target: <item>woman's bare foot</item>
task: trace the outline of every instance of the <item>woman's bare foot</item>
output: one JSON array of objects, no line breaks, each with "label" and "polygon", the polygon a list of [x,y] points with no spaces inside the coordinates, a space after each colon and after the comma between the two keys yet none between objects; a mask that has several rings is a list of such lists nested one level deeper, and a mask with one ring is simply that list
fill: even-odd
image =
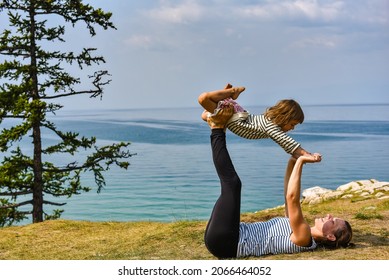
[{"label": "woman's bare foot", "polygon": [[211,129],[220,128],[225,129],[226,125],[228,121],[231,117],[233,115],[234,111],[232,106],[230,106],[228,107],[220,110],[215,114],[208,117],[207,121]]},{"label": "woman's bare foot", "polygon": [[210,113],[206,110],[204,110],[201,115],[202,120],[206,121],[206,123],[209,116],[211,113]]}]

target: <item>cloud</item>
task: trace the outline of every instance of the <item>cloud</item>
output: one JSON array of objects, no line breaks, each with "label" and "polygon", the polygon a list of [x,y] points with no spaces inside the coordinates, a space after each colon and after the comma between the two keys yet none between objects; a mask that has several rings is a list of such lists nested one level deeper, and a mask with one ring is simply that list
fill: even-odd
[{"label": "cloud", "polygon": [[389,20],[389,5],[388,1],[384,0],[371,0],[367,1],[361,0],[355,0],[355,3],[353,0],[352,4],[349,4],[345,10],[347,13],[347,18],[353,21],[357,22],[370,24],[377,25],[382,25],[388,28]]},{"label": "cloud", "polygon": [[[319,50],[333,50],[337,48],[345,50],[353,49],[367,38],[376,40],[378,44],[383,45],[382,30],[388,22],[385,0],[356,0],[352,1],[330,0],[264,0],[260,1],[242,0],[162,0],[137,8],[137,26],[133,28],[126,34],[125,45],[134,49],[161,52],[184,52],[190,49],[197,51],[207,48],[208,52],[213,51],[219,55],[221,49],[216,42],[230,42],[229,47],[223,47],[224,51],[230,50],[245,56],[254,56],[266,47],[272,45],[273,50],[277,48],[292,50],[304,49]],[[245,40],[245,46],[234,43],[240,40]]]},{"label": "cloud", "polygon": [[388,12],[389,4],[384,0],[355,0],[351,1],[337,0],[269,0],[257,1],[191,0],[176,1],[170,0],[160,0],[157,5],[150,9],[143,11],[143,15],[149,20],[154,22],[172,24],[189,24],[202,22],[208,24],[224,22],[234,22],[238,24],[242,22],[253,20],[257,20],[273,22],[283,22],[300,24],[304,22],[311,24],[332,24],[347,23],[387,25],[389,21]]},{"label": "cloud", "polygon": [[124,40],[124,45],[135,49],[149,51],[167,52],[172,51],[176,49],[177,45],[175,41],[165,37],[156,35],[135,34],[125,39]]},{"label": "cloud", "polygon": [[250,18],[254,18],[264,20],[280,20],[303,19],[329,21],[338,18],[345,4],[341,1],[332,1],[325,3],[314,0],[281,1],[268,0],[264,3],[251,6],[241,7],[238,12],[243,16]]},{"label": "cloud", "polygon": [[294,48],[302,48],[315,47],[319,47],[329,49],[333,49],[339,45],[339,38],[338,38],[334,36],[317,36],[315,37],[309,38],[305,38],[292,43],[291,47]]},{"label": "cloud", "polygon": [[168,1],[162,1],[160,7],[155,8],[150,10],[146,13],[149,18],[163,22],[170,23],[181,24],[198,21],[202,16],[206,8],[202,6],[195,1],[191,0],[187,0],[174,6]]},{"label": "cloud", "polygon": [[139,48],[143,48],[147,49],[148,48],[153,44],[153,40],[151,36],[143,35],[133,35],[125,40],[125,44],[131,46],[137,47]]}]

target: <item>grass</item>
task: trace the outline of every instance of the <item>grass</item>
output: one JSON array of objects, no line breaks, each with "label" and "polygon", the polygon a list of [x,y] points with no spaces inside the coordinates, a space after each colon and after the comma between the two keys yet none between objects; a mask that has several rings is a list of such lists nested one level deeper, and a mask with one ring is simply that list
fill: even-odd
[{"label": "grass", "polygon": [[[143,260],[172,260],[176,259],[187,260],[200,260],[215,259],[204,247],[203,236],[207,221],[180,221],[168,223],[152,222],[99,222],[64,220],[56,220],[22,226],[14,226],[0,229],[0,259],[5,260]],[[354,233],[353,242],[356,245],[352,248],[332,250],[320,248],[314,251],[296,254],[285,254],[264,256],[259,259],[284,260],[294,259],[303,260],[307,259],[316,260],[389,260],[389,229],[387,221],[389,220],[389,200],[368,199],[359,201],[343,200],[335,200],[316,205],[303,205],[304,212],[307,219],[311,225],[314,218],[329,213],[349,220],[352,225]],[[279,207],[254,213],[247,213],[242,215],[242,221],[255,221],[264,220],[283,214],[283,207]]]}]

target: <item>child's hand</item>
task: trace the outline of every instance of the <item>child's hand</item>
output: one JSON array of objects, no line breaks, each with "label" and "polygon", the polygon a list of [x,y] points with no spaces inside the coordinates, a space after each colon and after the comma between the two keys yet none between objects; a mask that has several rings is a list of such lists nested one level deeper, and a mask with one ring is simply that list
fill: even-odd
[{"label": "child's hand", "polygon": [[322,155],[319,153],[314,153],[313,155],[314,159],[318,162],[321,162],[322,158]]}]

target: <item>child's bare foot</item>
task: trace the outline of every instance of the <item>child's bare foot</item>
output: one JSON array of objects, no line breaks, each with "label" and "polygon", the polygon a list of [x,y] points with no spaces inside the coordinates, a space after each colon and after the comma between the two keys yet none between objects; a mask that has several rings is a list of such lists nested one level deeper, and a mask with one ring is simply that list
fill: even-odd
[{"label": "child's bare foot", "polygon": [[245,89],[245,87],[233,87],[229,82],[225,87],[224,89],[231,89],[232,91],[231,98],[235,100],[239,97],[240,93],[244,91]]},{"label": "child's bare foot", "polygon": [[232,92],[231,97],[234,101],[235,100],[239,97],[240,93],[242,93],[245,89],[245,87],[233,87],[231,88]]},{"label": "child's bare foot", "polygon": [[229,107],[219,110],[217,113],[208,117],[207,121],[211,129],[217,128],[221,128],[225,129],[227,122],[231,117],[233,115],[234,111],[232,106],[229,106]]}]

